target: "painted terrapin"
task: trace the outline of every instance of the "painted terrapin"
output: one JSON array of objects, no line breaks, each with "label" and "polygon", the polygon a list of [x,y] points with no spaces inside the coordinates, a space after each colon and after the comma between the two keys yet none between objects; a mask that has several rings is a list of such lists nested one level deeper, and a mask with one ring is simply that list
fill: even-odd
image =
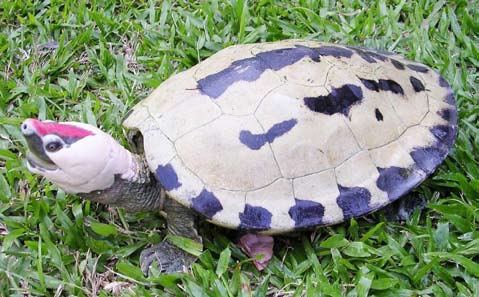
[{"label": "painted terrapin", "polygon": [[[394,54],[359,48],[309,41],[289,40],[271,43],[240,45],[228,47],[190,69],[173,76],[162,84],[147,98],[134,107],[124,121],[135,155],[123,148],[107,134],[89,125],[71,122],[60,123],[27,119],[22,126],[30,151],[27,157],[29,170],[44,176],[65,190],[90,200],[122,207],[130,211],[159,210],[166,212],[169,232],[202,241],[196,231],[194,220],[197,214],[217,225],[259,234],[275,234],[333,224],[374,211],[390,203],[420,184],[445,159],[455,140],[457,128],[457,114],[454,96],[447,82],[432,69]],[[144,268],[157,258],[165,271],[176,271],[193,260],[166,241],[143,252],[141,259]],[[252,244],[261,245],[272,238],[257,236]]]}]

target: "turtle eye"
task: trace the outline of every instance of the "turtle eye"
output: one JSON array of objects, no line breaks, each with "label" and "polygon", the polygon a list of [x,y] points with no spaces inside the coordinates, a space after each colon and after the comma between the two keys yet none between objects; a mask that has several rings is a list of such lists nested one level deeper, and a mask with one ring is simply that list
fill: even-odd
[{"label": "turtle eye", "polygon": [[61,149],[63,145],[61,144],[63,143],[56,141],[52,141],[54,142],[47,143],[45,147],[48,152],[55,152]]}]

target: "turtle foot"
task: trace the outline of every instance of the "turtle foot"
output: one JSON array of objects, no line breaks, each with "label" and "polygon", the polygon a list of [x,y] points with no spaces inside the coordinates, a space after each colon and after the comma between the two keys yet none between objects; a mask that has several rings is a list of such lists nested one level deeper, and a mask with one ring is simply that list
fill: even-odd
[{"label": "turtle foot", "polygon": [[427,203],[426,199],[422,197],[412,196],[405,196],[384,208],[384,213],[387,219],[391,221],[406,221],[410,219],[416,210],[422,211],[426,207]]},{"label": "turtle foot", "polygon": [[273,237],[264,235],[254,234],[246,234],[241,237],[239,241],[239,245],[244,252],[251,258],[253,258],[253,262],[257,269],[261,271],[267,266],[269,262],[272,257],[273,251],[274,241]]},{"label": "turtle foot", "polygon": [[165,241],[146,249],[141,252],[140,261],[141,269],[146,276],[154,262],[156,262],[158,270],[163,273],[186,272],[187,270],[196,259],[196,257],[184,251],[170,243]]}]

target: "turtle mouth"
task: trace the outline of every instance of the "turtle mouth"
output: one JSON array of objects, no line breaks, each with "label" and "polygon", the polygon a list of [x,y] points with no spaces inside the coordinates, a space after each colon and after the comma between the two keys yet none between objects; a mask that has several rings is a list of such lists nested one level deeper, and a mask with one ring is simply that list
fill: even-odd
[{"label": "turtle mouth", "polygon": [[28,168],[33,170],[46,171],[54,171],[58,169],[58,166],[54,163],[50,161],[47,161],[42,158],[38,156],[31,150],[30,150],[28,151],[27,152],[26,159]]}]

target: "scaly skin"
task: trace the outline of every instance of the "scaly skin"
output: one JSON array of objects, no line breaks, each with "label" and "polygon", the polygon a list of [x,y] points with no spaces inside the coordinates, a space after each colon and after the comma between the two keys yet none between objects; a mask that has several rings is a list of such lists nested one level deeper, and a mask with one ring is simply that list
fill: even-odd
[{"label": "scaly skin", "polygon": [[82,198],[96,202],[122,208],[130,212],[148,211],[157,210],[162,210],[165,199],[165,192],[161,186],[152,175],[144,159],[137,155],[133,155],[137,165],[137,174],[130,180],[121,179],[120,175],[116,175],[114,184],[110,188],[103,190],[95,191],[88,193],[77,193]]}]

